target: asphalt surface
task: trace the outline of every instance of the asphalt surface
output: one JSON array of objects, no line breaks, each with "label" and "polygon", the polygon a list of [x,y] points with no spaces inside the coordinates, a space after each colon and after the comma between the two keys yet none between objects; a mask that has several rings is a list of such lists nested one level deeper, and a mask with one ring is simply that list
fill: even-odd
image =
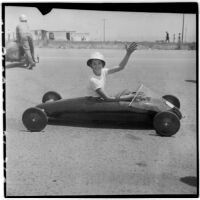
[{"label": "asphalt surface", "polygon": [[[154,130],[131,128],[119,128],[72,126],[49,125],[41,132],[28,132],[23,125],[21,120],[23,112],[28,108],[41,103],[42,97],[45,92],[52,90],[59,92],[65,98],[84,96],[86,83],[91,72],[90,68],[86,66],[86,62],[92,52],[97,50],[87,49],[36,49],[40,57],[40,62],[32,71],[16,66],[9,66],[6,70],[6,153],[7,157],[6,186],[6,196],[19,196],[96,195],[140,195],[197,194],[197,130],[196,111],[197,107],[196,96],[196,62],[195,51],[179,51],[139,50],[134,53],[124,71],[110,76],[107,83],[107,90],[108,94],[114,94],[126,88],[134,90],[142,83],[162,95],[167,94],[172,94],[178,97],[181,103],[181,111],[185,117],[181,120],[181,127],[178,133],[171,137],[159,137]],[[105,55],[108,67],[119,64],[124,54],[124,50],[99,50]]]}]

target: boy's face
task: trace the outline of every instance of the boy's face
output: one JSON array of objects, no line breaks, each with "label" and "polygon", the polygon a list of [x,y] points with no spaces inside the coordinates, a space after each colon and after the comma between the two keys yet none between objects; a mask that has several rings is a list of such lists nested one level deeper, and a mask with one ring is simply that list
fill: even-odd
[{"label": "boy's face", "polygon": [[91,67],[93,71],[93,72],[96,76],[100,76],[101,75],[101,71],[103,67],[103,62],[102,61],[97,59],[93,59],[91,62]]}]

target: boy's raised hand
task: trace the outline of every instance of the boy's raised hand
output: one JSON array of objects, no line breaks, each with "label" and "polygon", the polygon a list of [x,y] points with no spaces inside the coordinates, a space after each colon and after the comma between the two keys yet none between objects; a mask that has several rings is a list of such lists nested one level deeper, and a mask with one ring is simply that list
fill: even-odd
[{"label": "boy's raised hand", "polygon": [[137,43],[133,42],[129,45],[126,45],[125,47],[128,54],[130,54],[134,52],[137,48]]},{"label": "boy's raised hand", "polygon": [[126,54],[122,60],[119,64],[119,65],[109,69],[108,72],[108,74],[111,74],[119,71],[124,69],[129,59],[131,54],[135,51],[137,47],[137,43],[134,42],[129,45],[126,44],[125,46],[126,52]]}]

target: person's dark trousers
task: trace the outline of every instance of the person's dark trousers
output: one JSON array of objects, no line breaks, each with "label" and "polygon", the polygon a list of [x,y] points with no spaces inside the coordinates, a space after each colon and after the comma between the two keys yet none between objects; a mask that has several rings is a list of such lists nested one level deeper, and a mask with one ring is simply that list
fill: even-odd
[{"label": "person's dark trousers", "polygon": [[31,48],[29,44],[29,40],[28,37],[26,37],[21,40],[22,46],[25,52],[26,58],[31,66],[34,66],[35,65],[35,61],[34,63],[31,52]]},{"label": "person's dark trousers", "polygon": [[28,41],[30,48],[31,55],[34,62],[35,62],[35,58],[34,49],[34,45],[32,37],[29,37],[28,35]]}]

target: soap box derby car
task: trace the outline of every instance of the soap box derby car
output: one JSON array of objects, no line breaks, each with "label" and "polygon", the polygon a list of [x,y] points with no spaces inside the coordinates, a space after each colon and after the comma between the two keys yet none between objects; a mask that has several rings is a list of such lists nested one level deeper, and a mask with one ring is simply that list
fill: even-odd
[{"label": "soap box derby car", "polygon": [[[23,66],[28,67],[29,65],[29,63],[27,59],[24,51],[21,45],[15,41],[8,41],[10,42],[6,43],[5,54],[6,62],[9,62],[19,64]],[[37,54],[37,59],[34,61],[37,63],[39,63],[39,57]]]},{"label": "soap box derby car", "polygon": [[52,91],[48,92],[43,96],[42,101],[43,103],[36,106],[28,109],[23,113],[22,120],[25,127],[30,131],[39,131],[43,130],[49,121],[54,119],[57,120],[69,122],[74,122],[78,121],[89,122],[96,123],[94,122],[107,123],[125,123],[134,124],[141,123],[150,122],[158,135],[163,136],[171,136],[177,133],[180,127],[180,121],[182,117],[180,110],[180,102],[178,98],[172,95],[166,95],[162,97],[155,96],[155,93],[145,91],[143,92],[142,88],[145,88],[142,84],[135,93],[135,95],[131,102],[130,101],[110,102],[105,101],[99,98],[91,97],[82,97],[67,99],[62,99],[60,95],[56,92]]}]

